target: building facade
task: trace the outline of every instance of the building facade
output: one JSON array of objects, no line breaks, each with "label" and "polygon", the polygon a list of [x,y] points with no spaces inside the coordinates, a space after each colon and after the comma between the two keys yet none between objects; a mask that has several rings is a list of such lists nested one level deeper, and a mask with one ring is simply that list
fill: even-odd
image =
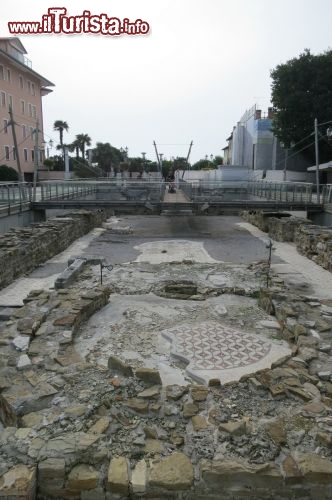
[{"label": "building facade", "polygon": [[[33,70],[31,63],[26,56],[27,52],[20,40],[16,36],[8,38],[0,38],[0,165],[6,165],[19,171],[19,163],[23,179],[28,182],[32,182],[35,163],[35,155],[38,154],[38,164],[42,163],[44,154],[43,147],[44,138],[43,131],[43,116],[42,97],[53,91],[47,87],[53,87],[54,84]],[[12,111],[17,141],[17,152],[14,144],[13,133],[9,111],[11,107]],[[38,128],[38,134],[35,133]]]},{"label": "building facade", "polygon": [[240,120],[234,128],[231,136],[227,139],[228,145],[223,152],[227,154],[228,164],[245,167],[252,171],[257,171],[257,175],[277,180],[305,180],[307,176],[306,170],[309,165],[307,160],[304,159],[301,154],[294,154],[291,149],[287,150],[282,146],[272,130],[273,122],[273,108],[268,108],[267,114],[263,115],[261,110],[255,105],[244,113]]}]

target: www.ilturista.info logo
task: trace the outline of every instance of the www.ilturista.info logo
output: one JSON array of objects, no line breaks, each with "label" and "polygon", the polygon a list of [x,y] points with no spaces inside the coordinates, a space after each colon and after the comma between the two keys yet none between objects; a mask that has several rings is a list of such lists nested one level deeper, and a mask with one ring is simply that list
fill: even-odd
[{"label": "www.ilturista.info logo", "polygon": [[116,17],[109,17],[104,13],[97,15],[92,15],[90,11],[86,10],[79,16],[67,16],[67,9],[63,7],[48,8],[48,13],[42,16],[42,22],[8,22],[8,26],[10,34],[80,34],[84,33],[95,34],[99,34],[111,36],[125,35],[145,35],[149,33],[150,27],[148,23],[140,19],[130,22],[128,18],[121,20]]}]

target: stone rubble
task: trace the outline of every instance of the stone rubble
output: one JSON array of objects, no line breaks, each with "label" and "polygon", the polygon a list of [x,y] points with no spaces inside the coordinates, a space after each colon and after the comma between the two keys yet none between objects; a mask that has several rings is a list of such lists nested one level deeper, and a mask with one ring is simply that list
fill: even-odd
[{"label": "stone rubble", "polygon": [[[332,300],[306,296],[286,287],[278,276],[271,276],[271,288],[264,289],[265,263],[246,266],[181,263],[160,266],[143,264],[117,265],[104,286],[98,284],[98,271],[86,264],[70,286],[52,291],[34,290],[0,328],[1,345],[0,362],[0,498],[54,500],[58,499],[93,500],[160,498],[190,500],[277,499],[300,498],[304,500],[332,499],[332,361],[331,344],[332,322]],[[223,385],[212,379],[209,386],[195,384],[192,380],[164,385],[161,370],[144,363],[157,351],[153,335],[171,322],[196,321],[200,318],[211,318],[224,324],[239,326],[262,335],[287,341],[293,353],[271,367],[245,376],[238,381]],[[145,300],[149,296],[150,318],[143,308],[127,307],[115,325],[111,345],[102,342],[98,330],[90,332],[91,351],[85,356],[79,346],[85,339],[85,326],[101,311],[121,298],[128,300],[135,295]],[[130,349],[140,350],[141,358],[124,356]],[[155,300],[169,302],[168,313]],[[103,355],[108,360],[105,364],[98,362]],[[232,301],[236,295],[237,307]]]}]

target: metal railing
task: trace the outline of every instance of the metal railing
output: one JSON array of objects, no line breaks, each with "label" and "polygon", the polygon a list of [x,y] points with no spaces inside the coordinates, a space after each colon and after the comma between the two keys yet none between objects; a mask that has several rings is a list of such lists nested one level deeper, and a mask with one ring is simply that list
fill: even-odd
[{"label": "metal railing", "polygon": [[327,185],[323,185],[322,192],[322,203],[327,205],[328,204],[332,204],[332,184],[325,184]]},{"label": "metal railing", "polygon": [[94,180],[58,182],[55,181],[42,183],[40,187],[41,191],[39,201],[56,200],[60,200],[74,198],[78,199],[81,198],[102,201],[136,202],[134,201],[145,202],[159,202],[163,200],[165,189],[165,183],[162,181],[158,181],[122,178],[98,181]]},{"label": "metal railing", "polygon": [[311,183],[293,182],[280,182],[260,181],[248,182],[248,193],[252,196],[266,199],[267,200],[271,200],[283,202],[294,202],[313,203],[313,186]]},{"label": "metal railing", "polygon": [[80,182],[66,181],[62,182],[54,181],[47,181],[41,183],[39,189],[37,187],[36,197],[36,201],[44,201],[53,199],[60,200],[87,197],[96,193],[96,184],[89,182]]},{"label": "metal railing", "polygon": [[309,203],[313,202],[313,186],[309,183],[280,182],[258,181],[227,181],[221,180],[210,181],[202,180],[184,181],[180,180],[180,187],[192,201],[236,201],[255,200],[260,199],[269,201],[292,202]]},{"label": "metal railing", "polygon": [[13,210],[22,211],[24,207],[28,206],[31,201],[32,197],[32,189],[31,185],[27,183],[9,182],[0,182],[0,210],[2,213],[6,213],[10,214]]}]

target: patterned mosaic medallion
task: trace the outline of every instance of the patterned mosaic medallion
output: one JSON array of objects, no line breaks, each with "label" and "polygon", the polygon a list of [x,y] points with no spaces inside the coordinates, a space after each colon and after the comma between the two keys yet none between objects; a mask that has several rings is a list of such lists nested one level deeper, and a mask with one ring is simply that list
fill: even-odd
[{"label": "patterned mosaic medallion", "polygon": [[160,332],[163,336],[172,342],[172,353],[176,356],[189,362],[192,370],[224,370],[242,367],[256,363],[268,355],[271,349],[271,344],[268,340],[261,336],[246,333],[215,322],[206,322],[190,326],[187,324]]}]

